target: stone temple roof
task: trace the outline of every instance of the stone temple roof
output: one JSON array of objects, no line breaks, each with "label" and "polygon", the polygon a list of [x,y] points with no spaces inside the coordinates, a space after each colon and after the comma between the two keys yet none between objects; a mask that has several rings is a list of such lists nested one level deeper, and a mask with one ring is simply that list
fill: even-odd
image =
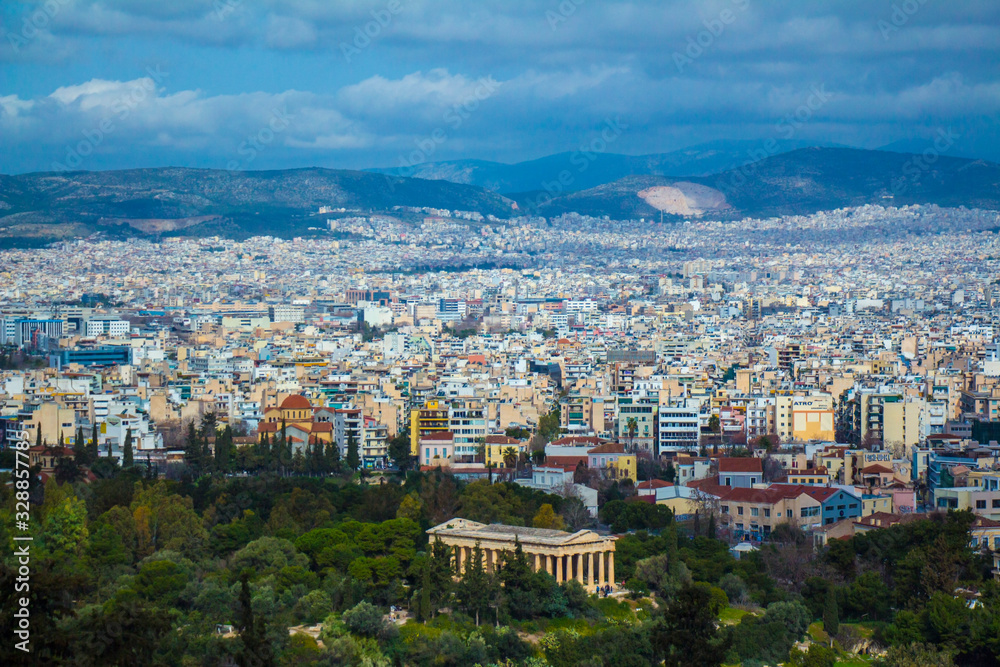
[{"label": "stone temple roof", "polygon": [[604,537],[591,530],[581,530],[574,533],[558,530],[498,524],[485,524],[461,518],[455,518],[427,530],[428,535],[447,535],[472,539],[508,541],[512,543],[516,539],[523,544],[530,544],[555,546],[577,544],[584,544],[603,541],[613,541],[614,538]]}]

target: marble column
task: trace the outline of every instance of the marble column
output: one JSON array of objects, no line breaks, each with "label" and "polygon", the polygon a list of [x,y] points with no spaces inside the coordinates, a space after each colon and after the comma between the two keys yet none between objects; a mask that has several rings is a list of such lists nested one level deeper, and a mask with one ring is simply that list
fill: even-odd
[{"label": "marble column", "polygon": [[457,546],[454,548],[455,554],[455,566],[457,574],[460,575],[463,573],[463,557],[464,547]]},{"label": "marble column", "polygon": [[548,555],[543,555],[542,557],[544,561],[547,573],[554,576],[554,560],[552,556]]},{"label": "marble column", "polygon": [[584,553],[579,553],[574,556],[576,563],[576,578],[578,582],[582,585],[584,584]]},{"label": "marble column", "polygon": [[608,552],[609,568],[609,580],[612,585],[614,585],[616,580],[615,581],[614,558],[614,551]]},{"label": "marble column", "polygon": [[607,582],[605,575],[605,556],[604,552],[597,552],[598,566],[598,585],[605,586]]},{"label": "marble column", "polygon": [[555,559],[555,573],[556,583],[563,583],[563,557],[558,555]]},{"label": "marble column", "polygon": [[597,585],[597,580],[595,570],[595,562],[594,558],[595,554],[592,550],[588,555],[588,580],[589,586],[593,587]]}]

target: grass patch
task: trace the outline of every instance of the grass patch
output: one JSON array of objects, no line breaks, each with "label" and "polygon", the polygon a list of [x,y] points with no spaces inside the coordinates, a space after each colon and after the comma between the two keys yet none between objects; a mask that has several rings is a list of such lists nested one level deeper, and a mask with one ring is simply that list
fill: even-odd
[{"label": "grass patch", "polygon": [[734,608],[736,607],[726,606],[720,613],[720,622],[727,624],[738,624],[742,618],[751,612],[744,609]]},{"label": "grass patch", "polygon": [[822,622],[813,622],[808,626],[807,631],[808,634],[813,641],[819,643],[823,643],[828,642],[829,636],[825,631]]}]

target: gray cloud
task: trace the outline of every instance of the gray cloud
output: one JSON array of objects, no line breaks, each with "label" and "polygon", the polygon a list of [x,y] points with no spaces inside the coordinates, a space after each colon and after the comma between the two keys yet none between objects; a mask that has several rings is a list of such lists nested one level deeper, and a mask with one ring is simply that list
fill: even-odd
[{"label": "gray cloud", "polygon": [[[106,117],[118,118],[110,107],[144,78],[140,69],[122,74],[121,55],[145,54],[143,62],[192,61],[194,52],[205,55],[209,73],[178,72],[159,83],[83,160],[86,168],[166,163],[221,166],[284,104],[296,118],[257,155],[253,168],[317,163],[335,167],[388,164],[447,121],[445,114],[470,96],[485,77],[502,83],[440,146],[433,159],[468,157],[513,160],[571,149],[611,115],[628,116],[631,128],[615,146],[625,153],[657,152],[712,139],[753,139],[772,136],[781,120],[801,106],[815,85],[832,95],[797,131],[795,138],[872,147],[929,136],[941,126],[963,127],[964,142],[955,149],[1000,159],[1000,126],[980,119],[1000,116],[1000,5],[994,2],[905,2],[756,0],[536,0],[486,0],[472,4],[455,0],[367,0],[349,3],[320,0],[178,0],[174,2],[53,0],[59,7],[36,26],[31,23],[45,4],[29,1],[0,13],[0,172],[46,169]],[[370,42],[349,60],[342,49],[368,28]],[[229,76],[234,71],[254,84],[234,93]],[[27,70],[51,83],[42,93],[35,77],[27,94]],[[75,79],[60,73],[68,63]]]}]

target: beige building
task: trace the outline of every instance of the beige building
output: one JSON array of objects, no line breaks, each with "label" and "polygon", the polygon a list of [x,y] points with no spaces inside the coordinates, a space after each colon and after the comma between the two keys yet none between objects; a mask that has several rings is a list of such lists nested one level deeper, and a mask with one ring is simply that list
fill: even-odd
[{"label": "beige building", "polygon": [[61,437],[64,444],[72,445],[75,439],[76,411],[71,408],[64,407],[54,402],[46,402],[39,405],[25,425],[26,431],[29,437],[29,442],[35,443],[40,429],[42,444],[55,445],[59,443]]},{"label": "beige building", "polygon": [[437,538],[454,550],[457,570],[462,573],[471,561],[473,550],[477,545],[483,550],[484,567],[490,572],[496,571],[502,562],[503,553],[515,551],[515,541],[519,542],[533,571],[545,570],[561,583],[573,578],[585,586],[592,587],[615,583],[614,556],[616,538],[603,536],[589,530],[583,530],[572,533],[556,530],[494,524],[488,525],[461,518],[456,518],[427,530],[432,539]]},{"label": "beige building", "polygon": [[783,441],[805,442],[814,441],[831,441],[835,439],[833,402],[831,396],[827,394],[805,396],[783,395],[775,396],[775,412],[774,423],[775,431]]}]

